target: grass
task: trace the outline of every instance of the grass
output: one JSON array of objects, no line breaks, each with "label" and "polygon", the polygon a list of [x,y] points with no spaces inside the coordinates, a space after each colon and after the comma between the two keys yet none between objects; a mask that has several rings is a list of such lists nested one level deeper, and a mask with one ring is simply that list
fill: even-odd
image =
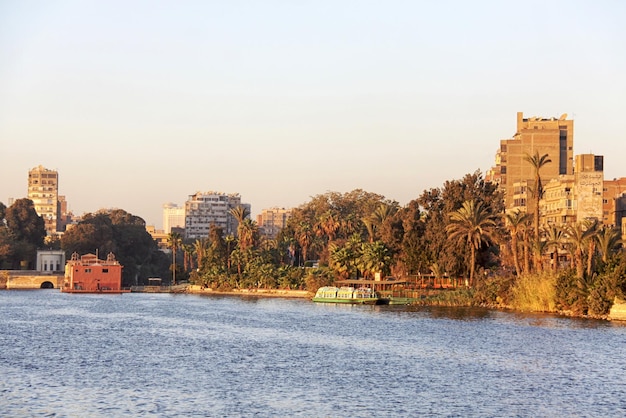
[{"label": "grass", "polygon": [[553,312],[557,311],[556,304],[556,276],[551,273],[525,275],[518,277],[511,290],[511,298],[510,302],[511,308],[522,311],[543,312]]}]

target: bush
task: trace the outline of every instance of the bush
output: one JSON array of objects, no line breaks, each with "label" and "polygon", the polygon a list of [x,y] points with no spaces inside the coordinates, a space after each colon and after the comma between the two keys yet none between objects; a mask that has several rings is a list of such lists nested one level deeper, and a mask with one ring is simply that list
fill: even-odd
[{"label": "bush", "polygon": [[510,303],[512,308],[523,311],[544,312],[555,312],[557,309],[556,297],[557,279],[553,274],[549,273],[523,275],[518,277],[511,289],[510,297],[511,297]]},{"label": "bush", "polygon": [[331,270],[322,266],[321,268],[315,268],[307,269],[308,274],[305,278],[305,282],[306,290],[313,293],[317,291],[320,287],[325,286],[332,286],[334,283],[334,276]]}]

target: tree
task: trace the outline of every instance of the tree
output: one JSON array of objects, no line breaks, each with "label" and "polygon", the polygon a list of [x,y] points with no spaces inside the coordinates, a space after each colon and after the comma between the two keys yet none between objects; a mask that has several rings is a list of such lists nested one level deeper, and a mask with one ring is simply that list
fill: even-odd
[{"label": "tree", "polygon": [[34,206],[33,201],[29,199],[17,199],[11,206],[4,210],[4,217],[12,244],[12,251],[13,257],[11,263],[16,269],[22,261],[27,261],[30,265],[34,264],[37,249],[43,247],[46,235],[45,224],[44,220],[36,212]]},{"label": "tree", "polygon": [[449,214],[450,222],[446,228],[449,240],[462,242],[465,241],[470,250],[470,256],[469,269],[470,273],[469,282],[473,284],[475,265],[476,251],[481,245],[485,241],[493,240],[494,230],[496,223],[492,216],[482,203],[477,203],[473,200],[464,202],[461,208],[456,211]]},{"label": "tree", "polygon": [[615,250],[622,243],[620,231],[614,228],[606,227],[599,229],[595,237],[598,244],[598,250],[601,255],[602,262],[606,264],[608,261],[610,256]]},{"label": "tree", "polygon": [[172,251],[172,285],[176,285],[176,255],[178,250],[182,244],[182,236],[177,232],[172,232],[168,234],[167,243],[169,247]]},{"label": "tree", "polygon": [[565,231],[560,226],[552,225],[544,229],[544,231],[547,249],[551,251],[552,269],[555,273],[558,268],[558,263],[559,251],[563,246],[566,236]]},{"label": "tree", "polygon": [[124,266],[122,276],[124,286],[136,285],[149,277],[160,277],[166,275],[168,265],[166,256],[158,249],[158,245],[146,230],[144,220],[121,209],[103,210],[94,213],[89,213],[84,215],[79,223],[64,233],[61,239],[61,247],[65,252],[68,259],[72,253],[76,252],[80,254],[93,253],[105,255],[111,252],[115,254],[117,260]]},{"label": "tree", "polygon": [[519,262],[518,245],[519,234],[527,227],[528,222],[530,219],[530,215],[516,208],[516,210],[505,214],[506,226],[509,232],[511,239],[511,250],[515,269],[517,276],[521,276],[521,267]]},{"label": "tree", "polygon": [[389,266],[391,259],[389,255],[389,251],[385,245],[380,241],[376,241],[372,243],[362,243],[361,254],[359,258],[359,266],[361,271],[367,276],[371,277],[377,273],[385,275],[389,273]]},{"label": "tree", "polygon": [[576,269],[577,277],[581,280],[584,276],[584,271],[583,254],[587,244],[588,239],[593,238],[593,230],[586,228],[583,223],[579,222],[575,224],[568,226],[566,230],[567,241],[570,247],[570,250],[573,256]]},{"label": "tree", "polygon": [[532,166],[534,173],[534,184],[531,191],[535,199],[534,212],[534,231],[536,240],[539,240],[539,228],[540,214],[539,203],[543,196],[543,187],[540,172],[541,168],[552,162],[547,153],[541,156],[540,157],[538,151],[533,155],[526,154],[525,159]]}]

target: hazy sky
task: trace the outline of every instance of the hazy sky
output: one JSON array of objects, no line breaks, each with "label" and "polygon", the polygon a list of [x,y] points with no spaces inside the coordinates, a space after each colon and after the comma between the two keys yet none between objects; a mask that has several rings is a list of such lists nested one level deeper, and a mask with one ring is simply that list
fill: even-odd
[{"label": "hazy sky", "polygon": [[59,171],[60,191],[76,215],[117,206],[160,228],[164,202],[182,203],[195,191],[239,192],[255,214],[268,207],[295,207],[326,191],[347,192],[359,187],[405,204],[426,190],[480,169],[484,173],[493,163],[500,139],[510,138],[515,132],[517,110],[528,116],[557,117],[566,112],[575,121],[574,154],[593,153],[605,156],[605,178],[626,177],[626,1],[436,1],[162,1],[0,1],[0,201],[27,196],[27,170],[39,165]]}]

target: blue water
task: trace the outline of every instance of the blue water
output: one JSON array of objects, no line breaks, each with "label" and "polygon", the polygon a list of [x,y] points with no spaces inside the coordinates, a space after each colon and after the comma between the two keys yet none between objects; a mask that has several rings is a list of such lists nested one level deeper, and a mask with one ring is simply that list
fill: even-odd
[{"label": "blue water", "polygon": [[301,416],[305,417],[392,416],[519,416],[538,417],[588,416],[607,417],[626,416],[626,326],[618,323],[472,309],[381,306],[345,306],[313,303],[306,300],[264,299],[158,294],[91,295],[61,294],[58,290],[0,291],[0,416],[112,417],[117,416]]}]

